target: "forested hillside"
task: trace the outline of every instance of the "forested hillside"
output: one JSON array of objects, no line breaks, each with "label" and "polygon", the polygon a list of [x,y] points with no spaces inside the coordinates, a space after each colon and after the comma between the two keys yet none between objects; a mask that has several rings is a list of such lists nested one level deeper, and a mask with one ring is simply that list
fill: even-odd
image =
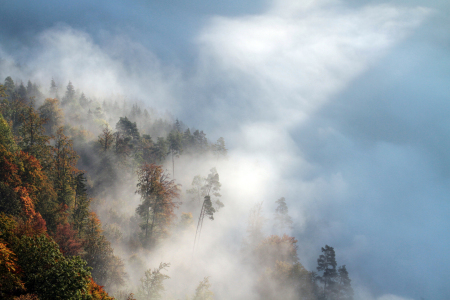
[{"label": "forested hillside", "polygon": [[[234,277],[239,283],[232,289],[250,291],[243,294],[242,299],[353,299],[351,281],[345,265],[337,266],[335,248],[325,245],[321,250],[315,269],[307,270],[300,261],[297,251],[301,242],[291,235],[293,225],[285,198],[274,199],[277,209],[271,213],[273,220],[266,219],[259,201],[250,209],[245,238],[234,242],[240,244],[233,257],[220,258],[221,246],[214,241],[222,236],[220,231],[205,237],[205,230],[219,218],[224,222],[237,222],[227,210],[227,198],[221,196],[221,188],[228,183],[221,180],[219,164],[226,164],[229,158],[224,138],[210,141],[204,130],[196,129],[171,116],[169,112],[160,112],[122,95],[112,95],[107,99],[97,99],[76,89],[70,81],[65,87],[49,79],[48,87],[7,77],[0,89],[0,299],[230,299],[230,293],[225,286],[226,277],[220,277],[221,269],[212,274],[204,274],[213,257],[224,260],[220,265],[223,270],[232,265],[236,273]],[[204,243],[209,243],[211,247],[200,249]],[[216,256],[203,255],[215,250]]]}]

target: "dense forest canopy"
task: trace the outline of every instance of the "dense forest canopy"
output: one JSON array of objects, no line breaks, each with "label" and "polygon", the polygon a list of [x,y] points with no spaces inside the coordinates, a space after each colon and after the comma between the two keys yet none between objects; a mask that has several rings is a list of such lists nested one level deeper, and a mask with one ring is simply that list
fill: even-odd
[{"label": "dense forest canopy", "polygon": [[[220,238],[220,231],[210,231],[212,222],[234,222],[232,213],[225,214],[228,200],[220,194],[223,183],[217,163],[227,164],[227,144],[222,136],[215,142],[210,142],[203,131],[189,127],[180,120],[160,115],[154,110],[136,103],[94,100],[76,89],[70,80],[64,91],[52,78],[47,91],[29,80],[26,86],[7,77],[1,86],[0,145],[0,264],[1,272],[0,295],[6,299],[175,299],[183,297],[190,299],[227,299],[231,295],[213,287],[229,284],[220,275],[220,269],[214,274],[204,274],[208,269],[202,264],[210,264],[221,255],[208,255],[209,251],[221,252],[213,238]],[[323,248],[315,269],[307,270],[298,257],[298,240],[290,235],[293,226],[286,200],[283,196],[277,200],[271,229],[267,230],[267,220],[263,215],[261,203],[257,203],[249,212],[247,231],[240,248],[234,252],[233,263],[243,270],[248,286],[237,288],[232,297],[251,299],[354,299],[351,281],[345,265],[338,267],[334,248],[327,245]],[[185,187],[186,178],[192,171],[186,161],[209,165],[209,172],[191,177]]]}]

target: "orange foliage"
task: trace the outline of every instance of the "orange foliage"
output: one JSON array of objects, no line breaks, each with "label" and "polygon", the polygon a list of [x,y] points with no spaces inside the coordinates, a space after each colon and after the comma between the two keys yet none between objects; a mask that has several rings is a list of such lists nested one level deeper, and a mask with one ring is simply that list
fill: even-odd
[{"label": "orange foliage", "polygon": [[93,232],[100,234],[102,231],[101,226],[101,222],[95,212],[91,212],[89,215],[89,221],[90,225],[89,227],[91,232],[88,233],[92,234],[95,233]]},{"label": "orange foliage", "polygon": [[40,214],[35,212],[35,201],[41,194],[52,195],[52,190],[38,160],[32,156],[26,153],[21,151],[14,153],[8,151],[0,144],[0,171],[0,181],[12,189],[20,201],[22,216],[26,221],[26,228],[35,230],[35,233],[42,233],[46,231],[46,225]]},{"label": "orange foliage", "polygon": [[48,178],[43,171],[40,163],[38,159],[31,155],[20,150],[16,155],[19,162],[20,170],[19,174],[22,180],[22,186],[26,188],[32,199],[37,199],[45,194],[46,197],[55,197],[55,193]]},{"label": "orange foliage", "polygon": [[89,290],[89,294],[91,295],[93,299],[97,300],[114,300],[114,298],[109,296],[103,288],[104,287],[99,285],[92,279],[94,278],[90,278],[90,281],[88,286]]},{"label": "orange foliage", "polygon": [[25,290],[24,284],[20,279],[21,272],[20,268],[17,264],[17,259],[15,253],[7,247],[5,243],[0,242],[0,296],[4,293],[10,293],[16,290]]},{"label": "orange foliage", "polygon": [[28,193],[28,190],[24,187],[18,187],[14,189],[15,191],[19,196],[22,208],[22,212],[26,218],[28,220],[29,220],[34,217],[35,213],[35,209],[33,201],[30,197]]},{"label": "orange foliage", "polygon": [[142,202],[138,207],[136,211],[140,215],[149,223],[149,211],[151,208],[152,214],[152,219],[150,229],[150,242],[152,242],[152,235],[155,230],[159,237],[164,237],[168,235],[168,230],[176,216],[174,211],[180,204],[172,200],[179,197],[179,185],[173,180],[169,180],[168,174],[165,174],[161,166],[154,164],[148,164],[146,163],[137,170],[138,180],[137,189],[136,193],[140,194]]},{"label": "orange foliage", "polygon": [[38,295],[32,294],[24,294],[26,295],[22,295],[18,297],[14,297],[13,300],[38,300],[40,299],[36,296]]}]

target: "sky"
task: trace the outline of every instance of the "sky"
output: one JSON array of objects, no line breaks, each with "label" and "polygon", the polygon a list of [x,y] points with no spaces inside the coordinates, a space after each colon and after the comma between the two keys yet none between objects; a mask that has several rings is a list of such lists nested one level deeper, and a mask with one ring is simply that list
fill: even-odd
[{"label": "sky", "polygon": [[338,263],[347,266],[359,299],[450,299],[449,275],[450,223],[450,118],[450,4],[446,1],[272,0],[263,1],[233,0],[224,2],[198,1],[9,1],[0,0],[0,40],[1,76],[28,76],[46,88],[52,77],[61,82],[72,81],[76,87],[98,96],[122,93],[162,110],[167,110],[188,125],[204,130],[212,140],[224,136],[231,158],[248,166],[237,169],[229,184],[250,186],[246,195],[248,206],[263,200],[268,210],[274,209],[276,198],[285,197],[295,224],[292,234],[298,238],[301,262],[312,271],[321,248],[326,244],[335,247]]}]

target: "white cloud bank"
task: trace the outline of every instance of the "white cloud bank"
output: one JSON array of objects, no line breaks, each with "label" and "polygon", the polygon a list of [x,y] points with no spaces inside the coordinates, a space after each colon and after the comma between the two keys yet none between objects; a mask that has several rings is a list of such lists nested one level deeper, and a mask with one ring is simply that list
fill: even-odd
[{"label": "white cloud bank", "polygon": [[[314,113],[328,103],[333,96],[342,91],[356,78],[372,66],[397,43],[421,23],[430,11],[422,7],[405,8],[388,5],[367,6],[359,9],[350,9],[338,1],[275,1],[266,14],[232,18],[212,17],[198,37],[199,55],[198,72],[191,78],[184,78],[170,67],[162,66],[150,51],[122,36],[118,37],[102,46],[97,45],[84,33],[67,27],[50,29],[41,34],[37,51],[30,60],[29,79],[57,77],[61,81],[72,80],[76,88],[102,97],[110,93],[123,93],[147,100],[150,105],[198,116],[198,120],[189,120],[209,132],[208,123],[215,119],[216,128],[212,128],[215,134],[224,135],[228,143],[232,146],[230,164],[224,166],[221,178],[224,189],[224,199],[228,194],[229,207],[239,209],[241,221],[253,203],[264,200],[270,206],[279,196],[300,195],[296,198],[287,199],[299,231],[310,229],[310,223],[318,223],[327,216],[333,216],[333,209],[342,205],[347,210],[365,210],[353,202],[346,202],[345,198],[364,196],[370,185],[355,190],[355,181],[349,183],[344,171],[358,175],[361,167],[358,160],[352,160],[342,172],[322,173],[319,166],[308,160],[291,134],[291,130],[301,128],[311,119]],[[319,250],[317,246],[332,235],[334,240],[339,240],[339,234],[349,234],[353,242],[342,256],[348,264],[355,258],[362,260],[375,260],[372,264],[383,264],[375,254],[383,249],[372,249],[371,230],[348,228],[361,223],[346,223],[334,216],[329,224],[322,224],[316,232],[318,241],[311,244],[303,244],[301,251],[313,264]],[[325,140],[336,139],[350,149],[354,146],[351,140],[332,127],[322,129],[317,133]],[[384,295],[379,300],[402,299],[392,295]],[[314,150],[332,153],[334,149],[324,149],[321,144]],[[369,154],[354,150],[353,154],[366,158]],[[368,266],[348,266],[350,271]],[[316,267],[302,260],[309,269]],[[199,96],[185,99],[185,92],[189,95]],[[354,283],[365,285],[357,277]],[[216,221],[223,227],[229,222]],[[381,271],[373,276],[384,276]],[[382,147],[380,156],[386,155]],[[374,299],[366,293],[364,297]],[[314,250],[306,250],[310,245]]]}]

